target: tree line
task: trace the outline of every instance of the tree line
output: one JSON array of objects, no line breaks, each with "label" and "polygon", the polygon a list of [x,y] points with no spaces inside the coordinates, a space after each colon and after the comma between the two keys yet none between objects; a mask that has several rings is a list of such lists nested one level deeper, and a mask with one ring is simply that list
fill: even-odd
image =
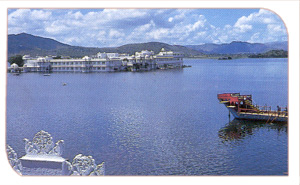
[{"label": "tree line", "polygon": [[247,56],[250,58],[287,58],[288,56],[288,52],[284,50],[272,50],[264,53],[254,54]]}]

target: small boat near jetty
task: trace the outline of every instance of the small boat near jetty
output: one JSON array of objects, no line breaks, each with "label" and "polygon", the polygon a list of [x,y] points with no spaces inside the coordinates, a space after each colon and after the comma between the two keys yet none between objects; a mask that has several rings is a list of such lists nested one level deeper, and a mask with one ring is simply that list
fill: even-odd
[{"label": "small boat near jetty", "polygon": [[252,95],[240,95],[240,93],[224,93],[222,94],[218,94],[217,97],[219,101],[219,103],[224,104],[232,115],[237,119],[248,120],[258,120],[267,121],[267,123],[278,122],[287,122],[288,118],[288,112],[287,107],[284,108],[277,106],[277,111],[273,110],[272,111],[270,106],[263,106],[253,105],[252,100]]}]

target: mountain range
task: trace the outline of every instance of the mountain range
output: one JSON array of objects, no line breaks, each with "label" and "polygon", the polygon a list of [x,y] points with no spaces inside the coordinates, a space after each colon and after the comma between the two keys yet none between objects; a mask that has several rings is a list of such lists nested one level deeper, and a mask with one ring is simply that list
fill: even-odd
[{"label": "mountain range", "polygon": [[287,41],[281,42],[258,43],[251,43],[238,41],[234,41],[228,44],[212,44],[192,45],[186,45],[186,47],[190,48],[203,53],[208,54],[242,54],[247,53],[251,54],[262,53],[272,50],[283,50],[287,51],[288,49],[288,45]]},{"label": "mountain range", "polygon": [[94,47],[89,47],[73,46],[66,44],[60,42],[53,39],[36,36],[30,34],[24,33],[18,34],[8,34],[8,56],[21,55],[28,54],[32,56],[44,56],[49,55],[78,57],[94,55],[99,52],[107,52],[127,53],[131,55],[137,51],[146,50],[151,50],[157,53],[163,48],[174,51],[183,53],[185,57],[194,56],[200,56],[206,54],[237,54],[246,53],[251,54],[262,53],[271,50],[283,50],[287,51],[288,47],[287,42],[259,43],[252,43],[236,41],[226,44],[213,44],[191,45],[170,45],[165,43],[159,42],[136,43],[132,44],[128,44],[117,47],[104,47],[100,48]]}]

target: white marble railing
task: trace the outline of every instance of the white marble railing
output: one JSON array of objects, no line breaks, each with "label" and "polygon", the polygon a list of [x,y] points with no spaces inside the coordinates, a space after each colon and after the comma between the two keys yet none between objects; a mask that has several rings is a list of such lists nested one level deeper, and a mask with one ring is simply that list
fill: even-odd
[{"label": "white marble railing", "polygon": [[91,157],[93,156],[85,156],[81,154],[79,154],[75,156],[72,163],[66,161],[65,164],[67,167],[67,175],[87,176],[95,176],[104,175],[105,173],[105,169],[104,162],[98,165],[96,165],[95,160]]},{"label": "white marble railing", "polygon": [[26,154],[33,155],[52,155],[61,156],[62,154],[64,141],[63,140],[59,140],[55,145],[51,136],[49,133],[42,130],[35,135],[32,142],[31,142],[26,138],[24,139],[25,143],[25,150]]},{"label": "white marble railing", "polygon": [[18,174],[22,175],[22,171],[27,168],[32,168],[40,170],[45,169],[51,169],[53,168],[61,170],[61,175],[69,175],[90,176],[94,176],[105,175],[105,166],[103,161],[100,165],[96,165],[95,161],[92,156],[86,156],[79,154],[75,156],[72,162],[68,161],[62,157],[64,140],[59,140],[54,145],[53,139],[49,133],[43,130],[34,135],[33,141],[30,141],[26,138],[24,139],[25,143],[25,149],[26,155],[18,159],[16,152],[7,144],[7,153],[9,162],[13,168]]},{"label": "white marble railing", "polygon": [[9,162],[12,167],[18,174],[22,175],[22,165],[20,161],[17,156],[16,152],[8,145],[7,144],[7,149],[6,149]]}]

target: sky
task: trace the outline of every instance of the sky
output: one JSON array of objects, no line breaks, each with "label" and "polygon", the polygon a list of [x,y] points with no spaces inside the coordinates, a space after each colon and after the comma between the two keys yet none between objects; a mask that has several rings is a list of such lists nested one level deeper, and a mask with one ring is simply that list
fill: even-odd
[{"label": "sky", "polygon": [[155,42],[162,42],[170,44],[187,45],[197,45],[207,43],[213,43],[218,44],[225,43],[229,43],[233,41],[243,41],[253,43],[261,43],[281,41],[287,41],[287,32],[284,24],[280,17],[271,11],[264,9],[8,9],[8,34],[26,33],[43,37],[51,38],[63,43],[75,46],[96,47],[114,47],[132,43]]}]

